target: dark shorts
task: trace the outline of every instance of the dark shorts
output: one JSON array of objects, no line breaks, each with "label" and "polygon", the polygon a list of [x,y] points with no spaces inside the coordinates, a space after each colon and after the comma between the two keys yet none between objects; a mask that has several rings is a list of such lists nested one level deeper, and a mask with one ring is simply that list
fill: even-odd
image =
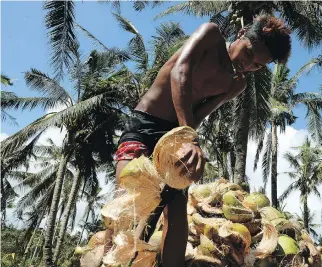
[{"label": "dark shorts", "polygon": [[127,121],[123,132],[120,138],[115,158],[116,161],[125,160],[130,160],[138,157],[143,154],[147,156],[152,154],[155,146],[159,139],[166,133],[174,128],[178,127],[178,124],[162,119],[141,111],[134,110]]}]

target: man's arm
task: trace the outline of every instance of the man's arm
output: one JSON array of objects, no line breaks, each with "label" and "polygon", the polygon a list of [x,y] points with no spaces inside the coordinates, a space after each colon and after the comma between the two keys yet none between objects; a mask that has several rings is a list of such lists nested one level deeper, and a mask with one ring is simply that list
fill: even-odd
[{"label": "man's arm", "polygon": [[236,97],[242,92],[245,90],[246,86],[246,82],[244,78],[242,78],[235,84],[233,90],[230,91],[232,92],[225,93],[215,96],[212,97],[208,99],[198,107],[194,115],[194,119],[196,128],[198,128],[203,120],[209,115],[217,109],[223,104],[228,101],[231,100]]},{"label": "man's arm", "polygon": [[180,126],[189,126],[195,129],[195,125],[192,108],[192,76],[193,70],[203,57],[204,53],[210,49],[213,49],[218,42],[223,39],[223,38],[216,24],[212,23],[207,23],[200,26],[192,35],[185,44],[181,53],[176,63],[171,72],[171,86],[172,98],[178,121]]}]

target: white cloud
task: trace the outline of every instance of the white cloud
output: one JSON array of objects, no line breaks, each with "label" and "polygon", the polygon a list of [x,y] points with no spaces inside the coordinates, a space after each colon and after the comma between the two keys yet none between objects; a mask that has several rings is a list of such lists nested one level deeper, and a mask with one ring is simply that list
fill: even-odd
[{"label": "white cloud", "polygon": [[0,141],[2,141],[8,137],[9,137],[9,135],[5,133],[0,133]]},{"label": "white cloud", "polygon": [[[277,168],[278,172],[278,196],[280,196],[290,184],[292,181],[287,175],[282,173],[292,170],[289,165],[287,161],[283,158],[284,153],[288,151],[292,151],[292,148],[301,145],[304,141],[308,134],[307,130],[297,130],[292,127],[288,126],[286,129],[285,133],[278,133],[278,164]],[[248,145],[247,163],[246,170],[247,175],[250,179],[251,189],[258,188],[263,185],[261,165],[262,155],[260,157],[258,167],[254,173],[253,168],[253,164],[255,157],[256,153],[257,145],[254,141],[250,141]],[[294,213],[301,214],[300,192],[294,192],[289,196],[285,202],[286,206],[284,209],[294,214]],[[315,223],[321,223],[321,203],[319,199],[313,195],[308,198],[308,204],[312,212],[315,212]],[[271,192],[270,179],[266,191],[269,198],[271,197]],[[322,194],[322,186],[320,186],[318,191]],[[322,234],[322,227],[317,231]]]},{"label": "white cloud", "polygon": [[57,146],[62,146],[63,141],[65,136],[66,136],[66,130],[63,126],[63,128],[59,128],[55,127],[57,128],[51,128],[45,131],[41,136],[38,141],[40,144],[45,145],[49,145],[48,141],[49,137]]}]

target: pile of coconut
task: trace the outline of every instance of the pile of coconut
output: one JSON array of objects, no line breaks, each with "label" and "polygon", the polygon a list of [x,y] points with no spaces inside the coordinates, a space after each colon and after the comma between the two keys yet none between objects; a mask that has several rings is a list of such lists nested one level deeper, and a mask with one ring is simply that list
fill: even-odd
[{"label": "pile of coconut", "polygon": [[130,162],[123,170],[120,176],[120,186],[124,191],[121,195],[105,205],[102,210],[105,227],[113,232],[113,246],[104,256],[104,231],[99,232],[92,236],[87,246],[76,248],[76,254],[81,255],[81,267],[150,267],[161,266],[160,260],[160,250],[163,222],[161,216],[154,233],[148,243],[135,238],[135,230],[139,222],[147,218],[161,202],[161,190],[165,183],[174,188],[183,189],[190,185],[187,197],[188,201],[187,209],[188,213],[189,235],[186,250],[186,267],[213,266],[231,267],[240,266],[253,266],[264,267],[285,266],[302,267],[306,266],[321,267],[322,247],[316,247],[308,234],[297,221],[290,219],[284,214],[270,206],[270,201],[265,195],[255,192],[250,194],[242,190],[240,186],[223,179],[208,184],[192,185],[191,177],[187,174],[183,176],[175,164],[182,153],[181,148],[183,143],[192,142],[197,136],[194,130],[188,127],[178,127],[162,137],[157,144],[153,154],[153,161],[143,156]]}]

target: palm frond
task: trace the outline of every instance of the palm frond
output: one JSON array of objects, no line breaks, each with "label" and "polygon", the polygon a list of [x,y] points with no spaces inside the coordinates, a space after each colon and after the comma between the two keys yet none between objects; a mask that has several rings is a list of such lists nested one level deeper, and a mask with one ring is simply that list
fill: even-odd
[{"label": "palm frond", "polygon": [[40,199],[42,197],[48,197],[52,195],[53,193],[54,187],[55,185],[56,171],[49,176],[44,179],[39,183],[35,186],[18,201],[16,210],[14,211],[18,214],[22,214],[24,210],[34,204],[36,200]]},{"label": "palm frond", "polygon": [[295,168],[297,170],[301,169],[300,168],[300,164],[296,156],[292,155],[290,152],[286,152],[284,155],[284,158],[287,160],[291,167]]},{"label": "palm frond", "polygon": [[25,75],[25,80],[27,85],[32,89],[34,89],[46,96],[53,98],[53,100],[59,103],[60,102],[64,103],[67,107],[73,104],[73,101],[71,97],[65,89],[58,84],[58,82],[52,79],[47,75],[36,69],[31,68],[31,71],[26,72]]},{"label": "palm frond", "polygon": [[297,82],[301,75],[305,74],[309,74],[311,73],[313,69],[322,69],[322,55],[319,55],[319,56],[312,59],[303,66],[300,69],[290,80],[289,83],[292,84],[297,83]]},{"label": "palm frond", "polygon": [[61,127],[65,124],[67,125],[77,119],[84,118],[90,114],[99,107],[108,108],[117,112],[122,112],[115,106],[117,103],[115,97],[109,96],[114,92],[107,92],[80,102],[70,107],[59,112],[55,112],[47,114],[34,122],[30,124],[15,134],[9,137],[1,142],[3,151],[11,150],[22,145],[25,142],[32,136],[40,131],[43,131],[51,127]]},{"label": "palm frond", "polygon": [[280,12],[281,16],[285,19],[291,29],[297,36],[300,42],[310,49],[310,48],[317,47],[321,44],[322,36],[322,23],[321,19],[320,10],[318,6],[320,4],[315,1],[302,2],[298,1],[291,2],[293,1],[279,1],[278,4],[280,8]]},{"label": "palm frond", "polygon": [[103,43],[87,30],[83,27],[77,23],[75,21],[75,24],[77,27],[78,28],[87,35],[90,39],[94,41],[94,43],[96,43],[100,45],[103,49],[108,50],[109,50]]},{"label": "palm frond", "polygon": [[73,53],[78,45],[77,36],[76,38],[74,27],[74,13],[75,3],[70,0],[64,1],[45,1],[44,8],[47,12],[45,19],[45,25],[48,31],[52,53],[51,64],[53,65],[56,75],[56,79],[61,79],[64,74],[64,67],[69,68],[72,63],[72,57]]},{"label": "palm frond", "polygon": [[18,123],[16,122],[16,118],[11,115],[5,111],[6,110],[1,109],[1,121],[5,122],[9,120],[10,123],[15,126],[18,126]]},{"label": "palm frond", "polygon": [[264,138],[265,140],[266,133],[262,135],[259,140],[254,161],[253,171],[256,171],[257,170],[257,166],[259,159],[259,157],[262,151],[264,143]]},{"label": "palm frond", "polygon": [[2,91],[0,92],[1,100],[1,110],[6,109],[30,109],[30,110],[36,107],[41,107],[44,109],[52,108],[56,106],[59,102],[50,97],[19,97],[12,93]]},{"label": "palm frond", "polygon": [[146,71],[148,68],[149,59],[148,58],[148,54],[146,50],[142,36],[138,34],[129,41],[129,51],[131,55],[132,60],[136,62],[137,63],[136,66],[135,65],[137,71]]},{"label": "palm frond", "polygon": [[[321,194],[316,186],[314,186],[312,191],[313,191],[314,194],[320,199],[321,199]],[[320,182],[321,184],[322,182],[322,181]]]},{"label": "palm frond", "polygon": [[210,22],[212,22],[218,25],[219,28],[224,37],[229,38],[229,36],[233,36],[236,35],[236,28],[231,25],[229,16],[227,16],[223,15],[224,11],[222,11],[215,14],[210,18]]},{"label": "palm frond", "polygon": [[8,76],[1,74],[1,84],[3,84],[5,86],[12,86],[13,84],[11,80]]},{"label": "palm frond", "polygon": [[321,144],[322,140],[322,120],[321,116],[322,104],[322,95],[318,93],[310,93],[307,92],[303,93],[299,93],[292,96],[292,105],[294,106],[301,103],[305,105],[307,108],[307,112],[306,116],[308,119],[308,129],[312,136],[318,144]]},{"label": "palm frond", "polygon": [[203,17],[204,16],[211,16],[218,13],[228,9],[230,3],[227,1],[185,1],[185,2],[174,5],[170,7],[156,16],[154,20],[161,18],[168,15],[181,12],[187,15],[191,15]]},{"label": "palm frond", "polygon": [[135,10],[140,12],[141,11],[145,9],[146,7],[151,6],[151,8],[154,8],[161,5],[162,4],[166,3],[166,1],[140,1],[137,0],[133,1],[133,7]]},{"label": "palm frond", "polygon": [[310,103],[306,105],[307,107],[307,113],[306,115],[308,119],[308,130],[312,137],[316,142],[318,145],[322,144],[322,121],[321,112],[322,108],[317,107],[317,105],[313,103]]},{"label": "palm frond", "polygon": [[[38,185],[44,178],[49,176],[56,172],[58,168],[58,164],[55,164],[55,165],[48,167],[45,169],[44,169],[37,173],[28,173],[24,175],[22,175],[22,178],[24,178],[21,182],[14,186],[14,189],[18,190],[23,193],[26,190],[28,190],[28,188],[32,188]],[[11,174],[14,175],[15,173]]]},{"label": "palm frond", "polygon": [[[36,144],[41,136],[42,132],[41,132],[33,138],[27,145],[22,146],[18,146],[18,148],[16,151],[10,150],[7,149],[2,146],[1,155],[2,162],[1,167],[1,176],[5,176],[8,171],[15,169],[23,165],[26,165],[33,156],[35,159],[35,152],[39,150],[36,146]],[[5,143],[6,140],[1,143]]]},{"label": "palm frond", "polygon": [[272,157],[271,159],[272,147],[272,133],[271,130],[267,136],[265,150],[262,161],[262,173],[263,179],[264,187],[265,189],[267,184],[270,171],[271,163]]},{"label": "palm frond", "polygon": [[129,32],[135,35],[139,35],[139,33],[137,29],[135,27],[130,21],[123,17],[119,14],[113,13],[114,16],[118,22],[119,26],[124,30]]},{"label": "palm frond", "polygon": [[282,194],[278,199],[279,203],[280,201],[282,202],[294,191],[299,188],[299,181],[295,181],[288,186],[288,187]]},{"label": "palm frond", "polygon": [[265,68],[253,74],[253,86],[249,86],[251,90],[248,90],[249,107],[251,119],[250,117],[250,136],[256,139],[264,133],[266,129],[266,123],[270,116],[270,107],[268,101],[271,89],[271,79],[272,75],[270,70],[267,68]]}]

